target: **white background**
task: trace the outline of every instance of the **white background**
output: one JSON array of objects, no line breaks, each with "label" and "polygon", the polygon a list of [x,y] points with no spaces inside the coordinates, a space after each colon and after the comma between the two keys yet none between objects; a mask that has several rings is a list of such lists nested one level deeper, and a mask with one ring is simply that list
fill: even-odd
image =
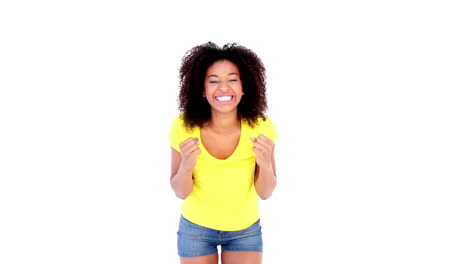
[{"label": "white background", "polygon": [[209,41],[221,44],[237,42],[255,51],[263,60],[267,69],[270,115],[281,133],[276,148],[279,184],[272,198],[261,202],[265,250],[263,263],[452,263],[468,263],[468,184],[468,125],[467,86],[468,60],[468,10],[458,1],[317,1],[306,4],[298,1],[269,2],[243,1],[170,1],[160,4],[155,1],[96,1],[1,1],[0,10],[0,263],[177,263],[176,236],[181,201],[176,198],[169,185],[170,147],[167,139],[170,123],[177,113],[178,71],[182,57],[193,46]]}]

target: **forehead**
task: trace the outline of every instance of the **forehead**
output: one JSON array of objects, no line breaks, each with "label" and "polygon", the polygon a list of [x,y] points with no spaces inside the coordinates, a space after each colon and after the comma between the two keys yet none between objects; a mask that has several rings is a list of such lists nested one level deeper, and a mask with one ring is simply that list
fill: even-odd
[{"label": "forehead", "polygon": [[210,65],[207,70],[207,75],[213,75],[211,74],[218,75],[227,75],[231,73],[234,73],[239,74],[239,72],[238,68],[235,64],[230,61],[226,60],[220,60],[222,61],[217,61]]}]

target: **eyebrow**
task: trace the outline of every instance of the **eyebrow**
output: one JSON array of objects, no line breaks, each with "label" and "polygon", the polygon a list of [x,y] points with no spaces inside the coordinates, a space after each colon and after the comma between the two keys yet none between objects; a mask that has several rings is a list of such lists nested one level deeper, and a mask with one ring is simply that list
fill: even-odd
[{"label": "eyebrow", "polygon": [[[212,74],[210,75],[206,78],[215,77],[220,77],[218,75]],[[231,72],[233,73],[229,73],[228,76],[231,75],[239,75],[237,73]]]}]

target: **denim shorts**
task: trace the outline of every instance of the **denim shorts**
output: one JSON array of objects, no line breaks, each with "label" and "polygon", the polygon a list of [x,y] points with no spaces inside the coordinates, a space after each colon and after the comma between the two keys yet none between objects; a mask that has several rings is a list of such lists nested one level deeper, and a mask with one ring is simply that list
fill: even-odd
[{"label": "denim shorts", "polygon": [[262,252],[263,250],[262,234],[259,220],[249,227],[239,231],[222,231],[208,228],[193,223],[181,216],[179,224],[178,237],[178,253],[180,257],[193,257],[209,255],[218,253],[217,245],[221,246],[221,250],[226,251],[253,251]]}]

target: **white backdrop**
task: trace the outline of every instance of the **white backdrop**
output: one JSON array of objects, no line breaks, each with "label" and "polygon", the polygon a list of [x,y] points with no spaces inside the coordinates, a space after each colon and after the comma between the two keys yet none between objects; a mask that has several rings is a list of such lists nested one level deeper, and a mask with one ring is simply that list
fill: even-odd
[{"label": "white backdrop", "polygon": [[181,201],[176,198],[169,185],[170,149],[167,137],[170,123],[177,113],[178,69],[182,56],[193,46],[209,41],[221,44],[236,42],[251,48],[262,58],[267,69],[270,115],[280,132],[276,150],[279,184],[272,198],[261,202],[265,249],[264,263],[468,263],[468,199],[466,179],[468,175],[467,75],[468,69],[467,9],[458,1],[377,1],[262,2],[248,1],[170,1],[158,4],[153,1],[96,1],[1,1],[0,11],[0,263],[177,263],[176,236]]}]

